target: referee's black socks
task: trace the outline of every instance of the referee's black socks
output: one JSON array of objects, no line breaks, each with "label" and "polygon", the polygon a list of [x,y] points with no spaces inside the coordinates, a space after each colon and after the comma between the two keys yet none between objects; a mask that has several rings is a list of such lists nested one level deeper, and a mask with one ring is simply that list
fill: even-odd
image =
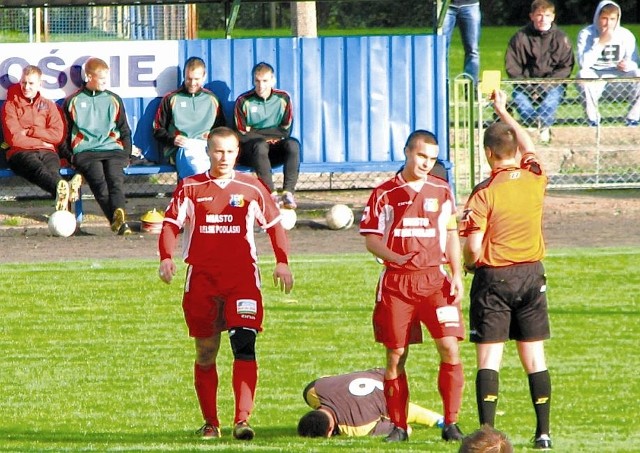
[{"label": "referee's black socks", "polygon": [[480,425],[486,424],[494,426],[498,398],[499,384],[499,372],[489,369],[478,369],[476,377],[476,395],[479,419]]},{"label": "referee's black socks", "polygon": [[536,438],[543,434],[549,434],[550,418],[551,385],[550,376],[548,370],[537,372],[528,375],[529,385],[532,403],[533,403],[537,419]]}]

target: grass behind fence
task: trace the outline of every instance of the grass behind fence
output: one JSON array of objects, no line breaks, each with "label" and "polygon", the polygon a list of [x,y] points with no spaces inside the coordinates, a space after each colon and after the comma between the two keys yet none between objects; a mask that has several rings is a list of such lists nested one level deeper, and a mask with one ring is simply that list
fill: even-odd
[{"label": "grass behind fence", "polygon": [[[507,45],[510,39],[521,26],[483,26],[481,31],[480,48],[481,70],[502,70],[502,78],[508,78],[504,69],[504,58]],[[406,35],[432,33],[432,28],[395,28],[323,30],[318,30],[318,36],[393,35]],[[454,76],[462,72],[463,68],[464,52],[459,31],[456,27],[453,34],[449,55],[450,66],[450,75]],[[236,29],[233,33],[233,38],[282,37],[291,36],[291,30],[283,28],[272,30],[252,30]],[[563,25],[559,21],[559,27],[566,32],[572,43],[575,51],[578,33],[586,25]],[[224,30],[199,30],[198,39],[224,38]],[[640,24],[628,24],[622,23],[627,28],[636,36],[640,36]],[[571,77],[577,73],[578,67],[577,62]]]},{"label": "grass behind fence", "polygon": [[[304,441],[295,435],[296,420],[308,410],[300,396],[305,384],[317,376],[383,365],[383,350],[372,341],[370,322],[373,293],[380,267],[366,254],[293,257],[292,266],[297,278],[294,294],[284,296],[269,285],[272,264],[263,264],[267,318],[258,342],[260,377],[256,410],[252,419],[258,435],[250,445],[240,444],[230,437],[233,408],[230,374],[231,356],[226,338],[220,353],[220,410],[224,438],[205,444],[191,433],[202,423],[192,386],[193,344],[187,336],[180,307],[183,266],[178,281],[167,287],[156,278],[156,261],[97,261],[0,266],[3,277],[0,287],[3,295],[0,376],[0,451],[143,451],[243,450],[248,451],[389,451],[397,447],[384,445],[379,438],[342,438]],[[547,345],[553,384],[552,432],[557,451],[631,452],[640,449],[640,435],[637,429],[640,357],[636,352],[640,339],[638,276],[635,272],[640,252],[628,249],[557,250],[547,258],[553,339]],[[507,345],[501,379],[498,427],[509,433],[518,451],[526,451],[535,424],[525,379],[512,344]],[[413,347],[408,365],[412,400],[440,411],[436,387],[437,359],[432,343]],[[475,358],[472,344],[462,343],[466,385],[460,425],[469,432],[477,425],[474,391]],[[438,430],[417,427],[405,451],[455,452],[458,447],[440,442]]]}]

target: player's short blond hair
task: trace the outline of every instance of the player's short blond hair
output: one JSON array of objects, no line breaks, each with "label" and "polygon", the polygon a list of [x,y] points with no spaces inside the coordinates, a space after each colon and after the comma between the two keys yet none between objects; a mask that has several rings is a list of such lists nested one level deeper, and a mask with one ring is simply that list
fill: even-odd
[{"label": "player's short blond hair", "polygon": [[228,127],[224,126],[220,126],[213,129],[209,134],[207,142],[208,146],[212,144],[214,139],[219,137],[221,138],[234,137],[239,145],[240,139],[239,134],[234,130]]},{"label": "player's short blond hair", "polygon": [[85,63],[85,74],[95,74],[100,71],[109,70],[108,64],[103,60],[99,58],[95,57],[90,57]]},{"label": "player's short blond hair", "polygon": [[256,75],[267,73],[275,74],[275,72],[274,67],[269,64],[265,62],[259,62],[253,67],[252,72],[254,79]]},{"label": "player's short blond hair", "polygon": [[29,65],[24,68],[23,67],[22,76],[25,77],[31,75],[36,75],[40,78],[42,76],[42,72],[40,68],[36,66],[32,65]]},{"label": "player's short blond hair", "polygon": [[203,59],[198,57],[189,57],[185,63],[184,72],[185,76],[187,72],[197,69],[202,69],[206,74],[206,65]]}]

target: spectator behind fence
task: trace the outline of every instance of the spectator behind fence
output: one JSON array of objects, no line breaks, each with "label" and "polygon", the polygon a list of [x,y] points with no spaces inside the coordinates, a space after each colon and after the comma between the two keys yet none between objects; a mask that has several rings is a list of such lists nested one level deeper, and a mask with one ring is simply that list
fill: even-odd
[{"label": "spectator behind fence", "polygon": [[443,24],[443,33],[446,38],[446,43],[447,55],[449,52],[451,40],[454,28],[457,24],[460,30],[464,52],[464,72],[473,78],[474,83],[478,83],[480,61],[479,50],[479,45],[481,30],[481,13],[479,0],[451,0],[450,6],[448,7]]},{"label": "spectator behind fence", "polygon": [[[303,391],[303,399],[313,410],[300,417],[297,430],[299,435],[305,437],[328,437],[340,435],[351,436],[370,436],[389,435],[394,427],[389,418],[383,389],[384,371],[383,367],[374,369],[321,377],[308,384]],[[444,416],[413,403],[409,403],[407,423],[414,423],[430,427],[437,426],[441,427],[444,422]]]},{"label": "spectator behind fence", "polygon": [[9,87],[6,100],[2,109],[2,125],[5,142],[2,146],[7,149],[6,155],[9,167],[13,172],[46,191],[56,200],[56,210],[68,210],[68,202],[77,200],[82,179],[80,175],[75,175],[70,184],[60,176],[61,163],[57,148],[64,139],[65,125],[59,109],[54,102],[43,97],[40,92],[42,79],[42,72],[38,67],[29,65],[24,68],[19,82]]},{"label": "spectator behind fence", "polygon": [[[262,62],[254,66],[252,73],[254,88],[240,95],[236,100],[234,114],[236,128],[241,135],[241,152],[238,162],[242,165],[252,167],[258,176],[270,189],[275,202],[288,209],[293,209],[297,207],[294,197],[295,188],[298,180],[300,159],[300,144],[298,140],[290,136],[293,120],[293,107],[289,94],[282,90],[274,88],[276,81],[273,66]],[[272,167],[284,164],[284,176],[282,196],[278,196],[272,177]]]},{"label": "spectator behind fence", "polygon": [[162,100],[153,122],[153,136],[162,144],[164,157],[174,166],[180,179],[207,171],[210,166],[209,158],[206,150],[207,139],[211,130],[216,127],[225,125],[225,119],[220,101],[214,93],[204,87],[206,76],[206,66],[204,61],[197,57],[191,57],[186,61],[184,69],[184,82],[180,88],[166,95]]},{"label": "spectator behind fence", "polygon": [[[534,0],[531,5],[529,17],[531,21],[517,32],[511,39],[506,50],[505,61],[506,72],[511,79],[520,80],[534,78],[565,79],[570,76],[574,65],[574,56],[571,43],[567,35],[555,25],[555,5],[547,0]],[[523,83],[514,85],[513,100],[524,127],[538,126],[541,142],[546,143],[550,140],[550,127],[554,123],[556,111],[564,95],[565,86],[560,83]]]},{"label": "spectator behind fence", "polygon": [[[582,29],[579,33],[577,39],[577,56],[580,69],[577,75],[578,79],[599,79],[623,77],[627,78],[640,77],[639,63],[635,37],[629,30],[621,26],[621,10],[618,4],[612,1],[604,0],[598,4],[594,15],[593,24]],[[598,102],[608,84],[607,82],[584,82],[580,84],[584,99],[584,104],[588,121],[590,126],[596,126],[600,123],[601,117],[598,108]],[[640,83],[635,83],[621,85],[628,90],[625,97],[631,102],[631,107],[626,116],[626,125],[631,126],[638,126],[640,118]]]},{"label": "spectator behind fence", "polygon": [[512,444],[504,433],[488,425],[483,425],[482,427],[464,438],[460,447],[457,453],[513,453],[514,449]]},{"label": "spectator behind fence", "polygon": [[64,100],[63,111],[66,117],[68,132],[64,148],[78,172],[84,177],[101,209],[111,225],[111,229],[119,235],[128,235],[133,232],[126,222],[124,180],[124,169],[128,164],[132,148],[131,133],[122,99],[114,93],[107,89],[109,74],[109,67],[105,61],[92,57],[86,61],[84,68],[86,82],[83,87]]}]

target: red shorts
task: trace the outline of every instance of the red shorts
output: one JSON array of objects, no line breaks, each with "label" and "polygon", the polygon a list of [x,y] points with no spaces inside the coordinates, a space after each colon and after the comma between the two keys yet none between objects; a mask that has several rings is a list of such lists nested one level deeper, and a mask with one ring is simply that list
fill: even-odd
[{"label": "red shorts", "polygon": [[191,337],[206,338],[235,327],[245,327],[261,331],[263,318],[262,296],[260,290],[260,278],[257,265],[253,271],[240,271],[236,269],[223,270],[216,270],[208,268],[188,266],[182,305],[186,323]]},{"label": "red shorts", "polygon": [[454,297],[449,295],[450,283],[441,267],[435,267],[424,271],[408,273],[384,271],[379,280],[375,307],[373,314],[374,339],[390,349],[404,348],[409,344],[422,342],[420,323],[425,325],[434,339],[450,336],[463,340],[465,332],[460,304],[453,304]]}]

